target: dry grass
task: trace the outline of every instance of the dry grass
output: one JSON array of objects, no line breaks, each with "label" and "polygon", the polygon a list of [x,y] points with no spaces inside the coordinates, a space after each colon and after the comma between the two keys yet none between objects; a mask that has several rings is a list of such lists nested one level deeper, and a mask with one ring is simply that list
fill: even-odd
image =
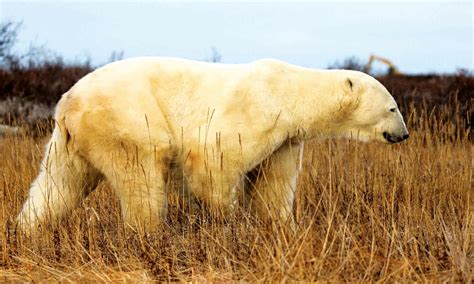
[{"label": "dry grass", "polygon": [[159,231],[147,234],[133,232],[122,224],[117,198],[105,182],[56,229],[43,228],[36,237],[27,237],[16,231],[13,221],[25,198],[30,183],[36,176],[45,140],[28,136],[4,138],[0,140],[0,209],[1,243],[0,279],[27,281],[65,281],[142,282],[148,280],[222,281],[237,280],[253,281],[314,280],[349,281],[461,281],[469,283],[473,280],[474,254],[473,244],[474,222],[472,195],[472,154],[473,146],[466,120],[459,120],[454,124],[442,115],[436,116],[413,109],[405,111],[410,117],[411,139],[399,145],[388,146],[376,143],[359,143],[352,141],[328,141],[312,142],[306,149],[304,171],[300,180],[295,212],[297,225],[294,231],[279,223],[261,224],[239,209],[235,217],[224,224],[213,222],[204,216],[195,216],[182,211],[175,201],[171,203],[166,224]]}]

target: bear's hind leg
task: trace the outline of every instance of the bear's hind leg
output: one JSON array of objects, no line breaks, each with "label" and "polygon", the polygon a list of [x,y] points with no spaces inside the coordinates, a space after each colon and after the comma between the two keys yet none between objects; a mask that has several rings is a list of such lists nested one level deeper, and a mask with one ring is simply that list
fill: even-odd
[{"label": "bear's hind leg", "polygon": [[280,220],[284,222],[291,219],[293,211],[293,204],[295,196],[297,178],[300,170],[301,156],[303,148],[303,143],[293,143],[287,142],[270,156],[260,165],[249,174],[249,179],[247,197],[247,205],[253,215],[263,220]]},{"label": "bear's hind leg", "polygon": [[164,171],[164,164],[163,160],[156,152],[146,153],[137,149],[133,150],[129,149],[129,151],[117,153],[101,164],[111,163],[103,167],[104,174],[109,181],[119,197],[121,205],[123,219],[126,224],[138,229],[151,230],[155,229],[162,222],[167,210],[167,198],[165,190]]},{"label": "bear's hind leg", "polygon": [[46,154],[40,166],[40,173],[31,186],[28,197],[17,219],[21,228],[26,231],[32,231],[41,222],[47,221],[53,223],[63,216],[67,212],[77,206],[83,198],[89,194],[96,186],[100,179],[100,173],[81,157],[74,153],[71,149],[67,150],[67,138],[63,136],[58,125],[53,132],[51,139],[46,148]]}]

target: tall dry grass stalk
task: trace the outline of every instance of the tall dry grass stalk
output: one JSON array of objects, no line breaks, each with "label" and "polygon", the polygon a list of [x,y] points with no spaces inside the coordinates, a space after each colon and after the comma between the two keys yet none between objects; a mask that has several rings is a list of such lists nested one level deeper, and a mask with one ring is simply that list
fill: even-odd
[{"label": "tall dry grass stalk", "polygon": [[458,281],[469,282],[473,280],[474,254],[473,243],[474,221],[472,195],[472,140],[467,118],[452,121],[449,111],[434,116],[425,106],[417,109],[413,105],[405,111],[411,131],[411,138],[404,143],[390,146],[374,143],[360,143],[353,141],[313,141],[306,147],[304,169],[299,182],[295,210],[296,228],[290,229],[287,225],[277,222],[263,224],[253,219],[240,207],[233,218],[224,222],[215,222],[203,213],[190,214],[180,203],[175,194],[170,194],[169,214],[163,228],[151,233],[135,232],[123,224],[117,198],[106,183],[102,183],[80,207],[75,209],[55,230],[44,225],[36,236],[25,236],[16,230],[14,220],[26,196],[29,185],[37,174],[45,139],[26,134],[0,139],[0,219],[1,233],[0,279],[28,281],[40,280],[79,281],[118,281],[175,280],[212,281],[243,280],[247,281],[320,280],[343,281]]}]

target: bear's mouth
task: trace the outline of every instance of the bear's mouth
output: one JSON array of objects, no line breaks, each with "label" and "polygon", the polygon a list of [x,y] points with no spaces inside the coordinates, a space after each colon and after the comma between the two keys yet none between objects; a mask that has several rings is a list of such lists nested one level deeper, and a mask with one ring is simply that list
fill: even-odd
[{"label": "bear's mouth", "polygon": [[397,143],[402,141],[408,139],[409,135],[407,134],[406,134],[402,136],[394,136],[390,134],[386,131],[384,133],[383,131],[383,136],[388,143],[391,144]]},{"label": "bear's mouth", "polygon": [[385,131],[384,133],[383,131],[383,136],[387,142],[388,141],[391,144],[398,142],[397,141],[393,139],[393,138],[389,133]]}]

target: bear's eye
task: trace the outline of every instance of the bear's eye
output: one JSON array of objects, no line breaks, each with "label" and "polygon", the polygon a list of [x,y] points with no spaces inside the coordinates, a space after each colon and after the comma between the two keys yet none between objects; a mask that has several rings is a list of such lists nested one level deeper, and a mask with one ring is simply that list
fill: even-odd
[{"label": "bear's eye", "polygon": [[396,108],[390,108],[390,112],[395,112],[396,110]]}]

